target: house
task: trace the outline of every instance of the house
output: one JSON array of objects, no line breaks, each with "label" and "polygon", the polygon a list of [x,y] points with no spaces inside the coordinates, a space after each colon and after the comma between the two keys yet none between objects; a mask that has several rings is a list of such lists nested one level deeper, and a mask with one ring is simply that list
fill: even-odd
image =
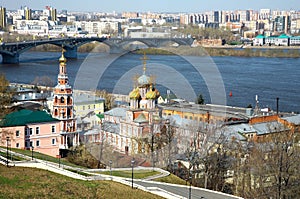
[{"label": "house", "polygon": [[94,93],[90,92],[75,91],[74,94],[74,109],[76,113],[76,116],[80,117],[84,117],[92,111],[96,114],[100,114],[104,112],[104,99],[96,96],[95,95]]},{"label": "house", "polygon": [[261,46],[265,44],[265,36],[260,34],[261,35],[256,36],[253,40],[253,45],[256,46]]},{"label": "house", "polygon": [[59,155],[59,148],[61,136],[60,133],[60,121],[54,118],[48,113],[44,111],[36,110],[35,111],[23,109],[6,115],[4,119],[0,123],[1,143],[2,147],[6,145],[5,141],[8,137],[10,141],[10,146],[14,148],[30,150],[34,148],[34,150],[48,155],[54,156]]}]

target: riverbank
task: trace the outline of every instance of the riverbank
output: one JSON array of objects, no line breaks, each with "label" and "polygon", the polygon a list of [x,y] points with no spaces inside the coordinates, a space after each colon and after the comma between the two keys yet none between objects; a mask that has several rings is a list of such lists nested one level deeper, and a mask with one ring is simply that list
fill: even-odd
[{"label": "riverbank", "polygon": [[277,47],[279,48],[273,47],[242,47],[238,46],[232,47],[234,46],[212,47],[191,47],[181,46],[176,48],[163,48],[157,49],[153,48],[141,49],[133,52],[137,54],[142,54],[145,52],[146,54],[163,55],[168,55],[175,54],[179,55],[202,56],[227,56],[250,57],[277,57],[284,58],[282,57],[291,58],[300,58],[300,48],[290,48],[284,47],[286,48]]},{"label": "riverbank", "polygon": [[[300,58],[300,47],[296,46],[286,46],[288,47],[280,46],[236,46],[227,45],[223,46],[199,46],[193,47],[185,46],[173,47],[151,48],[145,48],[132,51],[130,52],[137,54],[142,54],[144,53],[154,55],[169,55],[176,54],[174,55],[197,56],[227,56],[250,57],[265,57],[296,58]],[[109,52],[109,47],[104,44],[99,44],[98,42],[94,42],[79,47],[77,52],[94,52],[96,53]],[[47,52],[56,51],[61,51],[61,47],[56,46],[48,44],[46,45],[38,46],[30,50],[35,51],[49,51]]]}]

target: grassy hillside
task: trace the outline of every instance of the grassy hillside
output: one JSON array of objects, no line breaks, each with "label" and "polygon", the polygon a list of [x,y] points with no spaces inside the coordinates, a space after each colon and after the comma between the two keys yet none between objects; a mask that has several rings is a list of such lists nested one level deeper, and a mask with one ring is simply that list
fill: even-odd
[{"label": "grassy hillside", "polygon": [[146,198],[160,198],[158,196],[135,189],[112,181],[83,181],[70,178],[57,174],[39,169],[16,167],[8,168],[0,164],[0,198],[52,198],[116,198],[129,198],[133,199]]},{"label": "grassy hillside", "polygon": [[169,176],[158,178],[153,180],[153,181],[162,182],[175,184],[184,185],[189,185],[189,183],[184,180],[173,174],[170,174]]}]

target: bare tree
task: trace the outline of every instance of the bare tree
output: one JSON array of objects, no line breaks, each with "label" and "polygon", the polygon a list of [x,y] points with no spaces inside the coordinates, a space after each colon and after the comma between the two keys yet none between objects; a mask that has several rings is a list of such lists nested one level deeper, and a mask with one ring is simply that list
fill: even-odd
[{"label": "bare tree", "polygon": [[105,90],[96,90],[96,96],[100,97],[105,99],[105,105],[104,103],[105,108],[104,106],[105,111],[112,109],[114,105],[114,99],[115,99],[113,95],[109,93]]},{"label": "bare tree", "polygon": [[236,188],[236,194],[246,198],[297,198],[300,193],[300,177],[299,172],[300,166],[300,160],[299,155],[300,149],[297,140],[299,135],[284,127],[277,127],[278,132],[269,134],[263,142],[259,143],[253,143],[252,145],[245,154],[246,159],[243,164],[240,165],[239,170],[243,172],[242,179],[247,182],[243,184],[244,186]]},{"label": "bare tree", "polygon": [[52,79],[48,76],[37,76],[32,83],[33,85],[38,86],[53,87],[54,85],[54,83]]},{"label": "bare tree", "polygon": [[11,104],[12,98],[14,91],[14,90],[9,87],[9,82],[6,78],[4,74],[0,74],[0,118],[4,117],[4,116],[10,112],[9,105]]}]

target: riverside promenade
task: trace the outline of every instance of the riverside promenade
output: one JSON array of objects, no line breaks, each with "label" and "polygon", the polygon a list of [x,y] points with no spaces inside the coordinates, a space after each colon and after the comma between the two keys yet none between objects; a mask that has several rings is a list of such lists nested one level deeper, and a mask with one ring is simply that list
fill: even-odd
[{"label": "riverside promenade", "polygon": [[[168,172],[159,168],[154,168],[154,170],[160,172],[160,174],[140,180],[136,179],[133,180],[133,187],[168,199],[184,199],[189,197],[189,193],[192,193],[190,198],[195,199],[241,199],[243,198],[231,195],[213,191],[206,189],[191,186],[178,185],[174,184],[151,181],[156,178],[167,176],[171,173]],[[34,158],[17,153],[11,151],[10,153],[14,156],[22,157],[23,161],[13,161],[5,159],[7,158],[0,155],[0,164],[6,165],[8,161],[8,166],[11,167],[15,166],[22,167],[28,167],[41,169],[46,170],[76,179],[83,180],[111,180],[128,186],[132,186],[132,179],[100,174],[95,172],[99,171],[103,171],[103,169],[84,169],[76,167],[73,167],[61,164],[60,165],[55,163]],[[149,170],[149,167],[134,167],[134,170]],[[114,168],[114,170],[129,170],[132,168]],[[1,152],[5,153],[7,149],[0,148]],[[82,175],[72,171],[77,171],[80,173],[84,173],[88,175]]]}]

